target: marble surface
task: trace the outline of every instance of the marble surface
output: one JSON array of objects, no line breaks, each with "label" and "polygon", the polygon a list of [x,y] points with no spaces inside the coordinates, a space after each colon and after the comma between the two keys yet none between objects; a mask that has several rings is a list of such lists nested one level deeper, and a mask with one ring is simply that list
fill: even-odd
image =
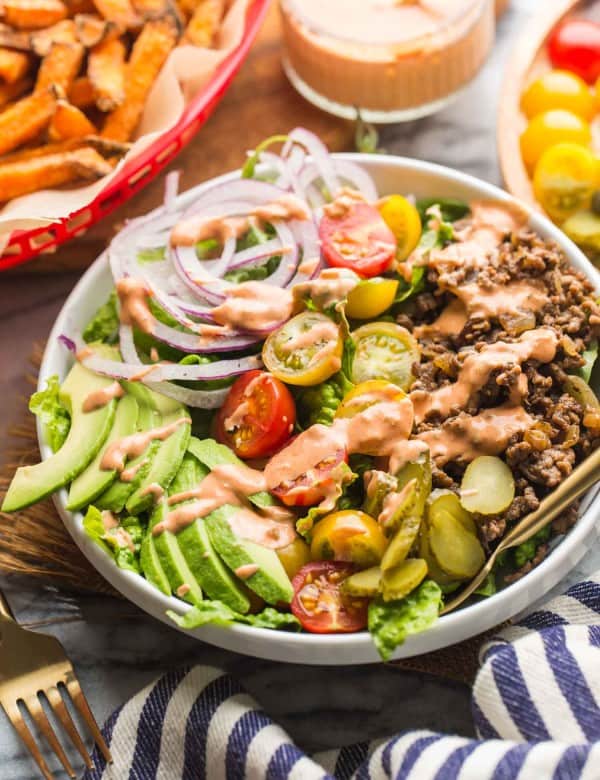
[{"label": "marble surface", "polygon": [[[426,727],[466,735],[472,734],[469,695],[466,687],[424,676],[400,672],[385,666],[323,668],[285,665],[248,659],[193,641],[148,617],[130,605],[112,599],[71,596],[36,587],[25,581],[6,584],[6,594],[20,622],[34,623],[58,618],[62,621],[44,629],[59,636],[73,662],[98,720],[103,721],[115,707],[164,671],[186,662],[220,664],[239,676],[252,695],[308,750],[322,749],[417,727]],[[382,145],[390,152],[440,162],[499,183],[494,137],[496,106],[503,65],[523,23],[538,4],[537,0],[513,0],[512,8],[499,24],[497,47],[481,74],[453,105],[430,119],[385,128],[381,133]],[[15,413],[17,394],[28,392],[23,378],[32,341],[44,337],[78,275],[30,276],[24,274],[0,278],[0,432]],[[38,775],[5,719],[0,714],[0,780],[31,780]],[[592,549],[567,579],[574,582],[600,566],[600,551]]]}]

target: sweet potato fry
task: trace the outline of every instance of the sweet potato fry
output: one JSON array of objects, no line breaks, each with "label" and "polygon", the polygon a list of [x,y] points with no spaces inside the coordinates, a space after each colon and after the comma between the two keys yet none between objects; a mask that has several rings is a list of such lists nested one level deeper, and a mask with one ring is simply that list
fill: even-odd
[{"label": "sweet potato fry", "polygon": [[82,138],[96,133],[96,128],[81,110],[64,100],[59,100],[48,130],[48,136],[50,140],[55,141],[65,140],[73,138]]},{"label": "sweet potato fry", "polygon": [[184,18],[178,6],[171,0],[132,0],[134,9],[140,18],[146,21],[163,17],[169,13],[177,16],[182,28],[184,23]]},{"label": "sweet potato fry", "polygon": [[0,23],[0,46],[21,51],[31,51],[31,39],[29,33],[16,30],[6,24]]},{"label": "sweet potato fry", "polygon": [[102,156],[108,159],[119,159],[128,151],[131,145],[117,142],[102,138],[97,135],[90,135],[79,138],[73,138],[55,142],[36,147],[27,147],[0,157],[0,164],[14,163],[28,160],[38,157],[52,155],[86,147],[94,148]]},{"label": "sweet potato fry", "polygon": [[118,37],[120,33],[120,28],[113,22],[100,18],[96,15],[88,14],[78,14],[74,17],[78,40],[84,47],[89,49],[109,39]]},{"label": "sweet potato fry", "polygon": [[139,124],[147,96],[167,57],[177,42],[178,34],[177,23],[171,14],[163,18],[147,22],[134,44],[129,62],[126,67],[125,82],[125,100],[108,116],[102,132],[102,136],[120,141],[126,141],[130,139]]},{"label": "sweet potato fry", "polygon": [[27,92],[30,91],[33,85],[33,78],[27,77],[11,84],[0,84],[0,108],[2,108],[12,101],[20,97]]},{"label": "sweet potato fry", "polygon": [[52,85],[66,94],[79,72],[84,54],[84,47],[78,42],[73,44],[67,43],[53,43],[49,53],[43,59],[39,69],[35,89],[43,90]]},{"label": "sweet potato fry", "polygon": [[4,154],[16,148],[22,144],[34,138],[49,124],[56,107],[56,93],[53,88],[36,91],[32,94],[18,101],[0,113],[0,154]]},{"label": "sweet potato fry", "polygon": [[91,82],[87,76],[82,76],[75,79],[67,93],[69,102],[73,105],[81,109],[90,107],[95,105],[95,93]]},{"label": "sweet potato fry", "polygon": [[45,29],[30,34],[30,46],[37,56],[42,57],[46,57],[49,53],[54,43],[66,43],[75,44],[78,40],[76,34],[75,22],[69,18]]},{"label": "sweet potato fry", "polygon": [[224,0],[200,0],[195,9],[188,23],[183,36],[182,43],[187,43],[197,46],[209,48],[214,46],[225,10],[225,4]]},{"label": "sweet potato fry", "polygon": [[68,9],[61,0],[1,0],[0,13],[6,23],[19,29],[44,29],[67,17]]},{"label": "sweet potato fry", "polygon": [[47,188],[59,186],[80,179],[96,179],[106,175],[112,171],[112,165],[91,148],[86,147],[76,150],[38,157],[11,163],[0,164],[0,196],[4,201]]},{"label": "sweet potato fry", "polygon": [[31,66],[31,58],[25,53],[20,51],[16,51],[2,47],[0,47],[0,79],[9,84],[13,83],[22,79],[28,72]]},{"label": "sweet potato fry", "polygon": [[130,0],[93,0],[97,10],[103,18],[116,24],[122,29],[136,28],[140,26],[140,20],[134,10]]},{"label": "sweet potato fry", "polygon": [[96,11],[93,0],[63,0],[67,5],[70,17],[73,17],[78,14],[92,14]]},{"label": "sweet potato fry", "polygon": [[101,111],[112,111],[124,102],[125,94],[125,46],[119,38],[105,41],[97,45],[90,51],[88,59],[88,76],[95,92],[95,103]]}]

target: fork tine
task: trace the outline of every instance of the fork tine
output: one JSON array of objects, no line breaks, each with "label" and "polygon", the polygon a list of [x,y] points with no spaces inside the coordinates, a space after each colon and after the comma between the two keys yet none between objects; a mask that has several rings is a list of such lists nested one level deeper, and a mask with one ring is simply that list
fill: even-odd
[{"label": "fork tine", "polygon": [[46,780],[55,780],[54,776],[50,770],[39,749],[34,738],[25,722],[16,702],[10,706],[3,704],[3,709],[23,742],[28,749],[43,775]]},{"label": "fork tine", "polygon": [[88,751],[86,748],[58,689],[54,687],[45,691],[49,703],[52,710],[81,756],[88,768],[92,768],[93,764]]},{"label": "fork tine", "polygon": [[83,693],[78,680],[74,674],[69,676],[66,682],[66,686],[76,706],[86,723],[94,739],[96,744],[102,753],[107,763],[112,763],[112,757],[109,749],[103,737],[92,712]]},{"label": "fork tine", "polygon": [[32,696],[24,701],[27,708],[33,720],[62,764],[65,770],[72,779],[77,777],[65,753],[63,748],[56,735],[41,705],[40,699],[36,696]]}]

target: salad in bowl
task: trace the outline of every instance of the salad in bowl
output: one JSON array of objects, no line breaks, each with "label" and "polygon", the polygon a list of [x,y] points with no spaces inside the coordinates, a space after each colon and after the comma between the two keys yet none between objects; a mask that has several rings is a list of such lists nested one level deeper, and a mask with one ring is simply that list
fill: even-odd
[{"label": "salad in bowl", "polygon": [[[62,504],[111,564],[177,605],[168,616],[187,631],[212,624],[330,635],[370,632],[380,656],[387,660],[408,636],[432,628],[447,597],[475,576],[508,528],[533,509],[596,447],[600,433],[600,405],[589,383],[597,351],[600,317],[593,282],[568,261],[564,251],[531,227],[530,215],[510,200],[448,198],[437,192],[417,198],[407,191],[381,197],[367,168],[348,158],[330,156],[318,138],[298,128],[285,137],[278,156],[266,142],[249,158],[241,173],[178,197],[174,178],[168,180],[164,206],[124,227],[107,249],[113,290],[84,328],[62,316],[61,344],[73,355],[67,376],[51,376],[30,402],[53,452],[38,465],[19,468],[3,500],[3,511],[17,511],[59,490]],[[504,557],[477,594],[482,600],[528,573],[578,518],[576,507]]]}]

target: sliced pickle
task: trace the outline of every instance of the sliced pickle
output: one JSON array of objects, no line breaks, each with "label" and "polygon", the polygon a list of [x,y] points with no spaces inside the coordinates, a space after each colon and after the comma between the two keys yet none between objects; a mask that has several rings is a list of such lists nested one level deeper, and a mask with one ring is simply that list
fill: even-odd
[{"label": "sliced pickle", "polygon": [[432,517],[441,510],[445,511],[452,515],[459,520],[466,530],[473,534],[477,535],[477,528],[472,516],[461,504],[461,502],[457,494],[449,490],[443,489],[436,489],[430,495],[427,500],[427,518]]},{"label": "sliced pickle", "polygon": [[381,579],[381,590],[384,601],[389,601],[401,599],[405,597],[419,585],[427,575],[428,571],[427,563],[422,558],[412,558],[404,561],[399,565],[384,572]]},{"label": "sliced pickle", "polygon": [[564,384],[564,390],[570,395],[580,404],[586,409],[589,407],[593,409],[600,409],[600,402],[591,387],[586,383],[584,379],[576,375],[569,375]]},{"label": "sliced pickle", "polygon": [[449,587],[455,585],[459,578],[452,577],[440,568],[431,551],[429,543],[429,530],[425,520],[424,520],[421,526],[421,530],[419,535],[418,550],[420,557],[426,561],[429,573],[429,577],[441,586]]},{"label": "sliced pickle", "polygon": [[477,537],[466,530],[459,520],[447,512],[440,510],[429,522],[429,544],[436,561],[443,570],[452,577],[461,579],[472,578],[481,568],[485,561],[485,555],[482,547]]},{"label": "sliced pickle", "polygon": [[462,480],[460,492],[460,503],[469,512],[490,515],[502,512],[508,508],[514,499],[515,487],[513,475],[511,470],[504,461],[494,456],[481,456],[472,461],[467,467]]},{"label": "sliced pickle", "polygon": [[412,480],[416,479],[417,483],[418,493],[416,503],[413,511],[417,514],[422,515],[425,509],[425,505],[432,488],[432,472],[429,451],[423,453],[415,460],[404,465],[397,474],[398,485],[398,489],[401,489]]},{"label": "sliced pickle", "polygon": [[380,525],[385,534],[389,536],[395,534],[400,528],[405,519],[411,516],[415,516],[420,519],[422,513],[416,511],[419,496],[417,482],[413,479],[402,488],[389,494],[382,506],[382,511],[378,517]]},{"label": "sliced pickle", "polygon": [[411,513],[403,518],[394,536],[390,542],[383,555],[380,566],[383,572],[398,566],[405,560],[414,544],[417,538],[422,518]]},{"label": "sliced pickle", "polygon": [[358,572],[344,579],[341,584],[341,590],[344,594],[355,597],[374,597],[379,593],[381,578],[381,569],[378,567],[373,567]]},{"label": "sliced pickle", "polygon": [[366,496],[362,508],[364,512],[372,517],[378,517],[382,510],[384,498],[391,492],[397,490],[397,480],[390,474],[386,472],[377,470],[372,470],[366,474]]}]

